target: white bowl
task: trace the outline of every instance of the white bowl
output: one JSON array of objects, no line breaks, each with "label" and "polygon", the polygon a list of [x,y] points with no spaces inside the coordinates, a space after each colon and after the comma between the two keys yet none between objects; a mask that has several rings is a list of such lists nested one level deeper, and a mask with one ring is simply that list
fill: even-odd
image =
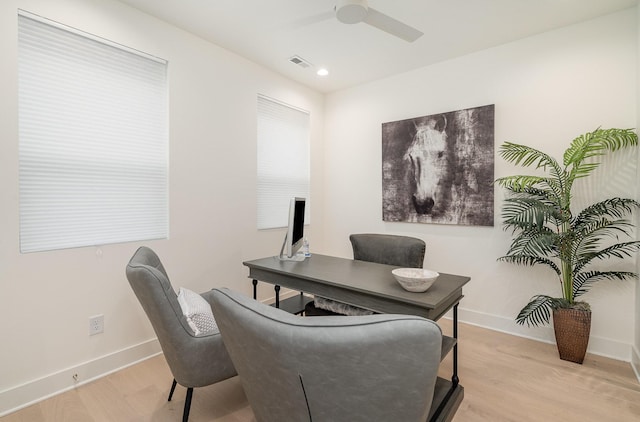
[{"label": "white bowl", "polygon": [[434,271],[418,268],[400,268],[392,270],[392,274],[398,282],[405,290],[413,292],[424,292],[433,284],[440,274]]}]

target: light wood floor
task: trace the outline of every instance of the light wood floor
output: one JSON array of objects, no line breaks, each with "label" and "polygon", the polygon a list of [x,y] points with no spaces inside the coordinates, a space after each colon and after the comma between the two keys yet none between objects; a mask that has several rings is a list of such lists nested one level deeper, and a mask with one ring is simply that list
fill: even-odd
[{"label": "light wood floor", "polygon": [[[547,422],[597,421],[602,422],[640,422],[640,385],[629,363],[588,355],[583,365],[561,361],[554,346],[460,323],[459,377],[465,389],[465,397],[455,417],[454,422],[480,421]],[[83,421],[166,421],[177,422],[181,420],[185,389],[178,386],[172,402],[166,400],[172,377],[162,356],[159,356],[1,418],[0,422]],[[190,421],[254,422],[255,420],[238,379],[237,377],[212,386],[194,390]],[[440,376],[450,377],[451,360],[446,358]],[[443,331],[450,333],[450,321],[442,321]]]}]

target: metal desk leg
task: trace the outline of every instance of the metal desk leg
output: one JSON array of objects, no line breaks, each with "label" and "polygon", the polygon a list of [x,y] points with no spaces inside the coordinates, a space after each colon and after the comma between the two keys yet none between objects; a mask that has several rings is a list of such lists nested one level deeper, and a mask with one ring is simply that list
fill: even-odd
[{"label": "metal desk leg", "polygon": [[457,386],[459,382],[458,373],[458,341],[457,343],[458,335],[458,304],[455,304],[453,308],[453,337],[457,340],[453,348],[453,372],[452,379],[453,389]]},{"label": "metal desk leg", "polygon": [[432,416],[431,421],[439,421],[440,415],[451,399],[451,398],[459,383],[458,372],[458,362],[457,349],[458,345],[457,341],[458,335],[458,304],[453,305],[453,336],[456,340],[456,342],[453,347],[453,358],[452,379],[451,377],[452,384],[449,390],[440,404]]},{"label": "metal desk leg", "polygon": [[278,308],[279,308],[279,297],[280,287],[279,285],[275,285],[274,287],[275,293],[275,307]]},{"label": "metal desk leg", "polygon": [[258,280],[254,279],[252,280],[253,288],[253,299],[256,300],[257,300],[257,286]]}]

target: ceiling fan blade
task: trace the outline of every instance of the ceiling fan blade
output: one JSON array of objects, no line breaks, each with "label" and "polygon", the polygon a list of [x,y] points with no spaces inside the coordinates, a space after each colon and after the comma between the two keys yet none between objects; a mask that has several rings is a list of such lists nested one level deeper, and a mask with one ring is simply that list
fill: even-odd
[{"label": "ceiling fan blade", "polygon": [[423,35],[424,33],[391,17],[369,7],[368,12],[364,20],[364,22],[397,37],[409,42],[413,42]]}]

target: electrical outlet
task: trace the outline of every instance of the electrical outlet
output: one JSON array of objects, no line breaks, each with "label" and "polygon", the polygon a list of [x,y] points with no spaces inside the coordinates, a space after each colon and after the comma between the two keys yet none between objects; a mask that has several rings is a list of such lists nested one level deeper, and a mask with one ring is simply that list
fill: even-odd
[{"label": "electrical outlet", "polygon": [[90,336],[104,332],[104,315],[95,315],[97,316],[90,317],[89,320],[89,334]]}]

